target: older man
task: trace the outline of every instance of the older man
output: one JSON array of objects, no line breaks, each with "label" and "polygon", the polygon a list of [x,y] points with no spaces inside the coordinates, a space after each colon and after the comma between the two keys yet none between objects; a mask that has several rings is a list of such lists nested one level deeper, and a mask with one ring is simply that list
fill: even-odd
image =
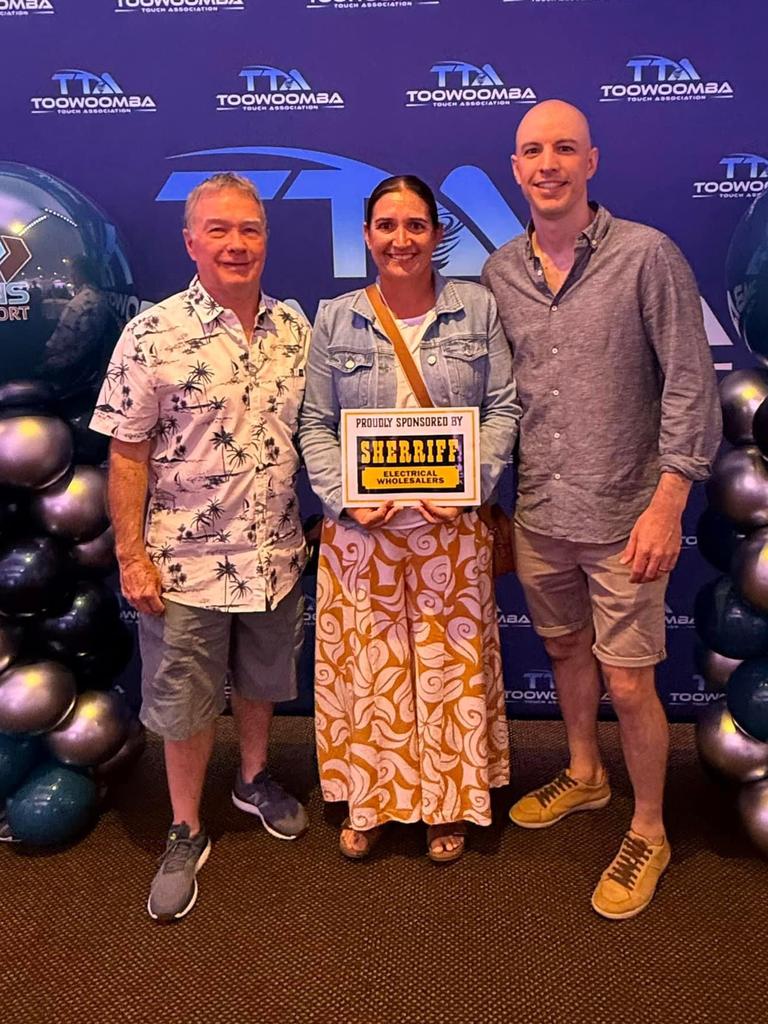
[{"label": "older man", "polygon": [[602,677],[619,720],[621,742],[635,797],[633,817],[619,852],[595,888],[591,906],[606,918],[632,918],[647,905],[671,856],[661,812],[668,746],[668,725],[656,692],[654,666],[665,657],[664,599],[667,580],[681,548],[681,518],[692,482],[705,479],[720,438],[720,413],[698,291],[688,264],[668,237],[649,227],[615,218],[604,208],[588,201],[587,184],[597,170],[598,158],[584,114],[565,102],[553,100],[534,106],[520,122],[511,166],[531,210],[530,228],[489,257],[482,277],[495,296],[511,348],[522,407],[516,528],[518,570],[534,623],[551,659],[570,752],[570,764],[551,781],[519,800],[509,812],[517,826],[545,829],[575,811],[604,808],[612,795],[598,748],[596,724]]},{"label": "older man", "polygon": [[296,839],[307,827],[306,811],[266,771],[267,741],[274,703],[296,696],[296,660],[302,637],[303,610],[300,579],[306,555],[294,485],[299,462],[294,442],[303,390],[308,324],[290,308],[260,291],[267,246],[266,212],[251,182],[234,174],[218,174],[201,183],[187,197],[183,240],[198,271],[188,288],[135,317],[124,330],[108,368],[91,427],[110,435],[109,500],[124,596],[140,613],[140,639],[143,668],[141,720],[162,737],[173,818],[164,856],[151,886],[147,912],[156,920],[176,920],[189,912],[197,897],[196,875],[212,846],[199,817],[201,792],[214,741],[215,721],[225,705],[224,680],[229,671],[242,765],[231,796],[237,807],[258,817],[272,836]]}]

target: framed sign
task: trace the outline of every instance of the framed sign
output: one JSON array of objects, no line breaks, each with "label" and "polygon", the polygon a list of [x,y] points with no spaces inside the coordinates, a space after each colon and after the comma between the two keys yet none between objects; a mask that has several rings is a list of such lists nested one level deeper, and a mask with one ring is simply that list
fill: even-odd
[{"label": "framed sign", "polygon": [[341,414],[341,446],[343,501],[345,507],[372,507],[390,499],[406,505],[425,499],[445,504],[466,506],[480,504],[479,410],[474,408],[384,409],[342,409]]}]

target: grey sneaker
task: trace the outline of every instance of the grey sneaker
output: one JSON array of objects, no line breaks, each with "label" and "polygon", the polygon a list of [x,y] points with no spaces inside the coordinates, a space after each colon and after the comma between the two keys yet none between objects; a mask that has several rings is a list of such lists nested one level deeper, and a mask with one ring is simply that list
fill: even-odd
[{"label": "grey sneaker", "polygon": [[211,842],[203,827],[196,836],[190,838],[190,829],[186,822],[171,825],[168,835],[166,848],[161,860],[161,865],[152,882],[147,908],[150,917],[159,921],[170,921],[182,918],[191,910],[197,899],[198,889],[196,874],[206,861],[211,850]]},{"label": "grey sneaker", "polygon": [[299,837],[306,831],[309,825],[308,817],[303,806],[269,775],[265,768],[249,783],[243,782],[239,773],[232,792],[232,801],[236,807],[259,818],[269,834],[277,838],[291,840]]}]

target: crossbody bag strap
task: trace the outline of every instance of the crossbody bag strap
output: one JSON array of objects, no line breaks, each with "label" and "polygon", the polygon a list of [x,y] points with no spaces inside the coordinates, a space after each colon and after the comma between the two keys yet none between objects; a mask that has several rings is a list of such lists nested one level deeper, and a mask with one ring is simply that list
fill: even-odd
[{"label": "crossbody bag strap", "polygon": [[366,294],[379,322],[392,344],[397,358],[419,403],[423,407],[434,407],[422,376],[393,318],[376,285],[370,285],[365,290]]}]

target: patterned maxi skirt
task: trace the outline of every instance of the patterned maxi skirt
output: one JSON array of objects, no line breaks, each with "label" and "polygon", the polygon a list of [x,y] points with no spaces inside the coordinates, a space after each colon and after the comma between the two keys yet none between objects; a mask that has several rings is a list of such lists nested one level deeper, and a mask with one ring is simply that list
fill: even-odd
[{"label": "patterned maxi skirt", "polygon": [[420,526],[407,532],[384,528],[368,532],[328,520],[324,522],[318,572],[315,686],[317,743],[323,799],[348,802],[352,827],[363,831],[386,821],[440,823],[463,820],[486,826],[491,821],[490,789],[509,782],[509,752],[489,534],[474,512],[449,524]]}]

